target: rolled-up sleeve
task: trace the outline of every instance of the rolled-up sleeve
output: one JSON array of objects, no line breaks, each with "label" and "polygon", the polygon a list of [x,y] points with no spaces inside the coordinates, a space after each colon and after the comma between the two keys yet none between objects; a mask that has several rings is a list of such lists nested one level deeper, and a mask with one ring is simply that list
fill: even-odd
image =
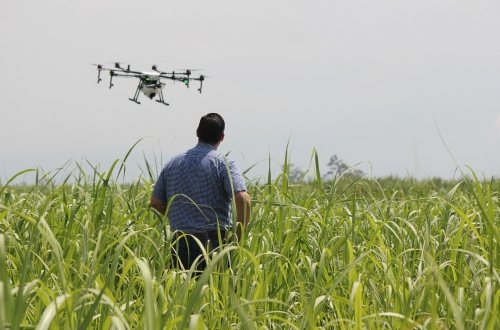
[{"label": "rolled-up sleeve", "polygon": [[233,191],[232,187],[234,188],[234,192],[239,192],[247,190],[244,178],[235,162],[228,159],[229,174],[230,173],[232,181],[232,186],[231,185],[231,181],[229,178],[227,169],[224,165],[223,177],[224,191],[230,196],[232,195]]},{"label": "rolled-up sleeve", "polygon": [[155,184],[152,192],[152,196],[162,201],[167,202],[168,198],[167,196],[166,183],[166,171],[162,170],[161,174],[160,174],[158,179]]}]

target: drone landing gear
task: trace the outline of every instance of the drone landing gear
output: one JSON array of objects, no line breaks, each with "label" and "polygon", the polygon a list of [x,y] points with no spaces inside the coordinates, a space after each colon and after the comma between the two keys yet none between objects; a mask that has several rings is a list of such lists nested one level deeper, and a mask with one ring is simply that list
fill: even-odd
[{"label": "drone landing gear", "polygon": [[160,87],[159,91],[159,95],[158,93],[159,99],[157,100],[155,100],[159,103],[163,104],[167,106],[169,106],[169,104],[164,101],[163,93]]},{"label": "drone landing gear", "polygon": [[140,104],[140,102],[138,100],[139,94],[142,87],[143,83],[144,82],[140,81],[136,91],[133,98],[129,98],[129,100],[136,103],[136,104]]}]

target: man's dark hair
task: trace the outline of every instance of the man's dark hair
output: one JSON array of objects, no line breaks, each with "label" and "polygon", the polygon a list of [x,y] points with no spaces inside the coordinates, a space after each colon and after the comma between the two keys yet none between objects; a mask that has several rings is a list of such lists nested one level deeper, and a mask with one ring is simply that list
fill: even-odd
[{"label": "man's dark hair", "polygon": [[224,132],[225,127],[225,123],[223,119],[219,114],[215,113],[210,113],[202,117],[201,117],[197,131],[197,135],[200,141],[205,143],[214,144],[220,141],[221,136]]}]

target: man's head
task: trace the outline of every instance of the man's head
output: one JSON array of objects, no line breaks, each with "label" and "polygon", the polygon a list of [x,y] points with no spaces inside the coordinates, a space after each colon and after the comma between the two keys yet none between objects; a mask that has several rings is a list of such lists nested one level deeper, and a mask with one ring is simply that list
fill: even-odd
[{"label": "man's head", "polygon": [[223,119],[219,114],[215,113],[209,113],[201,118],[197,130],[197,135],[200,142],[216,145],[223,140],[224,136],[225,123]]}]

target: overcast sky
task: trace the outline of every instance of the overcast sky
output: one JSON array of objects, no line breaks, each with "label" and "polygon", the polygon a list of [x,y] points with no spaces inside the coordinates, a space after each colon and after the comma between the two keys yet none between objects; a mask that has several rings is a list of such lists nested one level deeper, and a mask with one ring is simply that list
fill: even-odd
[{"label": "overcast sky", "polygon": [[[468,165],[484,176],[500,175],[500,1],[430,0],[408,1],[393,0],[335,1],[258,0],[241,2],[227,0],[197,1],[35,1],[3,1],[0,12],[0,178],[4,181],[19,170],[39,166],[49,170],[62,166],[66,161],[97,164],[106,169],[115,158],[122,158],[133,144],[141,138],[129,162],[130,174],[136,164],[142,165],[143,152],[152,161],[160,162],[196,144],[195,130],[200,117],[209,112],[219,112],[226,119],[226,139],[219,149],[231,155],[243,169],[259,164],[247,174],[253,178],[266,173],[269,154],[274,174],[282,163],[288,140],[292,163],[308,168],[313,148],[318,151],[323,169],[330,156],[335,154],[349,164],[361,163],[360,168],[374,176],[453,177],[457,165]],[[136,81],[129,79],[116,80],[113,89],[109,90],[107,77],[97,86],[97,71],[89,63],[129,62],[134,70],[147,70],[155,63],[163,70],[197,68],[208,77],[202,93],[166,82],[165,97],[171,105],[167,107],[140,96],[141,106],[127,100],[135,93]]]}]

